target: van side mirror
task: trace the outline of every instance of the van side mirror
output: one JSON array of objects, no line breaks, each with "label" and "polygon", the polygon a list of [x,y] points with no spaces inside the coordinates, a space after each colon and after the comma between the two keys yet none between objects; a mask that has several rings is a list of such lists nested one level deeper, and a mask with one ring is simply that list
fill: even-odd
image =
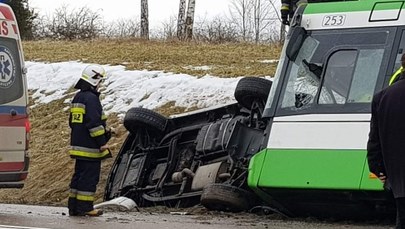
[{"label": "van side mirror", "polygon": [[296,61],[295,60],[302,45],[305,39],[307,34],[305,29],[303,27],[297,26],[295,27],[293,27],[290,33],[289,40],[288,38],[288,43],[286,49],[286,54],[288,58],[292,61]]}]

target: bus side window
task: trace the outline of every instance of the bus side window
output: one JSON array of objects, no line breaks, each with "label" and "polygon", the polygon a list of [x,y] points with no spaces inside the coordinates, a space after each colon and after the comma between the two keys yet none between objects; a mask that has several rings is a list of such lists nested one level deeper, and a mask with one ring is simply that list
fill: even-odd
[{"label": "bus side window", "polygon": [[350,85],[352,80],[354,67],[357,57],[358,50],[342,50],[333,53],[330,57],[325,72],[324,79],[319,99],[319,104],[345,104],[347,99]]},{"label": "bus side window", "polygon": [[336,104],[359,103],[367,103],[371,102],[381,65],[384,53],[384,49],[364,49],[360,50],[343,50],[333,53],[329,59],[326,70],[319,100],[319,104]]},{"label": "bus side window", "polygon": [[392,73],[395,73],[396,70],[401,67],[401,57],[404,52],[405,48],[405,29],[402,33],[400,42],[396,56],[394,68]]}]

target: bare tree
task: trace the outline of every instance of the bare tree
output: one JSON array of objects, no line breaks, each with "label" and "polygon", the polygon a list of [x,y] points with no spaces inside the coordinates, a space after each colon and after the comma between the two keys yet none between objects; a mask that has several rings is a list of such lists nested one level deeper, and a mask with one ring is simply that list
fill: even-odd
[{"label": "bare tree", "polygon": [[191,40],[193,35],[193,25],[194,21],[195,5],[196,0],[189,0],[187,10],[186,24],[185,33],[187,39]]},{"label": "bare tree", "polygon": [[254,19],[255,37],[255,42],[258,43],[260,38],[260,29],[261,19],[260,21],[261,13],[261,0],[254,0],[254,13],[255,21]]},{"label": "bare tree", "polygon": [[38,16],[33,22],[34,24],[33,35],[35,39],[38,39],[50,37],[52,36],[50,34],[52,33],[49,26],[52,23],[48,23],[52,20],[48,17],[50,16]]},{"label": "bare tree", "polygon": [[242,34],[242,38],[244,42],[245,41],[247,40],[249,35],[251,32],[251,26],[252,22],[251,21],[252,7],[251,0],[232,0],[230,11],[231,19],[239,29]]},{"label": "bare tree", "polygon": [[162,25],[160,32],[158,34],[158,38],[160,38],[168,40],[176,39],[177,37],[178,32],[177,29],[177,20],[175,15],[172,15],[171,17],[163,22]]},{"label": "bare tree", "polygon": [[283,43],[285,39],[286,31],[286,26],[285,24],[281,24],[280,29],[280,43]]},{"label": "bare tree", "polygon": [[282,20],[279,13],[279,8],[276,7],[274,1],[275,0],[268,0],[269,2],[269,3],[273,9],[276,17],[275,16],[274,21],[281,24],[280,29],[280,33],[278,41],[281,43],[283,43],[285,39],[286,33],[286,25],[282,23]]},{"label": "bare tree", "polygon": [[114,21],[104,25],[103,29],[104,33],[103,34],[105,37],[116,38],[138,37],[139,37],[140,33],[140,22],[134,19],[130,20],[131,19],[120,19],[115,21]]},{"label": "bare tree", "polygon": [[271,34],[267,34],[264,37],[264,32],[270,32],[269,28],[273,29],[274,25],[278,22],[278,18],[274,15],[277,15],[277,10],[274,6],[273,0],[232,0],[232,3],[230,7],[230,11],[231,19],[236,26],[240,32],[242,40],[245,41],[254,41],[257,43],[263,40],[267,40],[268,38],[273,37]]},{"label": "bare tree", "polygon": [[237,42],[238,42],[238,34],[234,24],[229,22],[228,19],[218,16],[209,21],[201,20],[203,21],[196,21],[195,31],[194,32],[194,39],[205,42],[214,43]]},{"label": "bare tree", "polygon": [[274,16],[278,14],[276,10],[273,6],[275,5],[271,2],[275,0],[253,0],[252,5],[253,3],[254,13],[254,30],[255,42],[258,43],[261,39],[260,37],[264,30],[268,27],[277,22],[277,18]]},{"label": "bare tree", "polygon": [[67,39],[71,40],[76,39],[90,39],[95,38],[99,36],[102,30],[102,18],[98,12],[94,11],[86,7],[75,9],[71,9],[66,5],[64,5],[56,9],[53,15],[47,18],[42,18],[41,22],[36,25],[40,31],[37,31],[36,34],[41,33],[42,37],[47,37],[55,39]]},{"label": "bare tree", "polygon": [[185,16],[186,4],[186,0],[180,0],[179,9],[177,25],[177,38],[181,40],[184,39],[185,25]]},{"label": "bare tree", "polygon": [[145,39],[149,39],[149,28],[148,11],[148,0],[141,0],[141,37]]}]

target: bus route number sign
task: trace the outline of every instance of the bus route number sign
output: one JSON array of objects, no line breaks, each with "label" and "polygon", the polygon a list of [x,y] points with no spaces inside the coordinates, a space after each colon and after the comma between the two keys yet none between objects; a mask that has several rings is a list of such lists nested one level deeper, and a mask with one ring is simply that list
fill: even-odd
[{"label": "bus route number sign", "polygon": [[323,18],[322,26],[327,27],[337,26],[341,26],[345,24],[346,15],[328,15]]}]

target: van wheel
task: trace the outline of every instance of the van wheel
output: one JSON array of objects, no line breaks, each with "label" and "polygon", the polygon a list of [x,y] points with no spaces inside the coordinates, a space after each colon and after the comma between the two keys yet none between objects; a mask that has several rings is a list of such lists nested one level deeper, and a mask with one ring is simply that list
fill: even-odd
[{"label": "van wheel", "polygon": [[247,77],[240,79],[236,87],[235,91],[234,96],[238,103],[244,107],[250,109],[252,105],[255,100],[260,100],[264,105],[269,95],[269,93],[272,85],[272,81],[263,78],[253,77]]},{"label": "van wheel", "polygon": [[167,118],[151,110],[143,108],[130,108],[126,113],[125,117],[124,118],[124,125],[127,130],[132,133],[134,133],[140,128],[145,128],[155,132],[161,133],[165,131],[167,126],[168,120]]},{"label": "van wheel", "polygon": [[246,211],[253,207],[255,201],[251,201],[255,199],[253,194],[243,189],[227,184],[213,183],[215,184],[210,184],[204,187],[201,197],[200,201],[203,206],[210,210],[226,211],[231,212],[237,212]]}]

